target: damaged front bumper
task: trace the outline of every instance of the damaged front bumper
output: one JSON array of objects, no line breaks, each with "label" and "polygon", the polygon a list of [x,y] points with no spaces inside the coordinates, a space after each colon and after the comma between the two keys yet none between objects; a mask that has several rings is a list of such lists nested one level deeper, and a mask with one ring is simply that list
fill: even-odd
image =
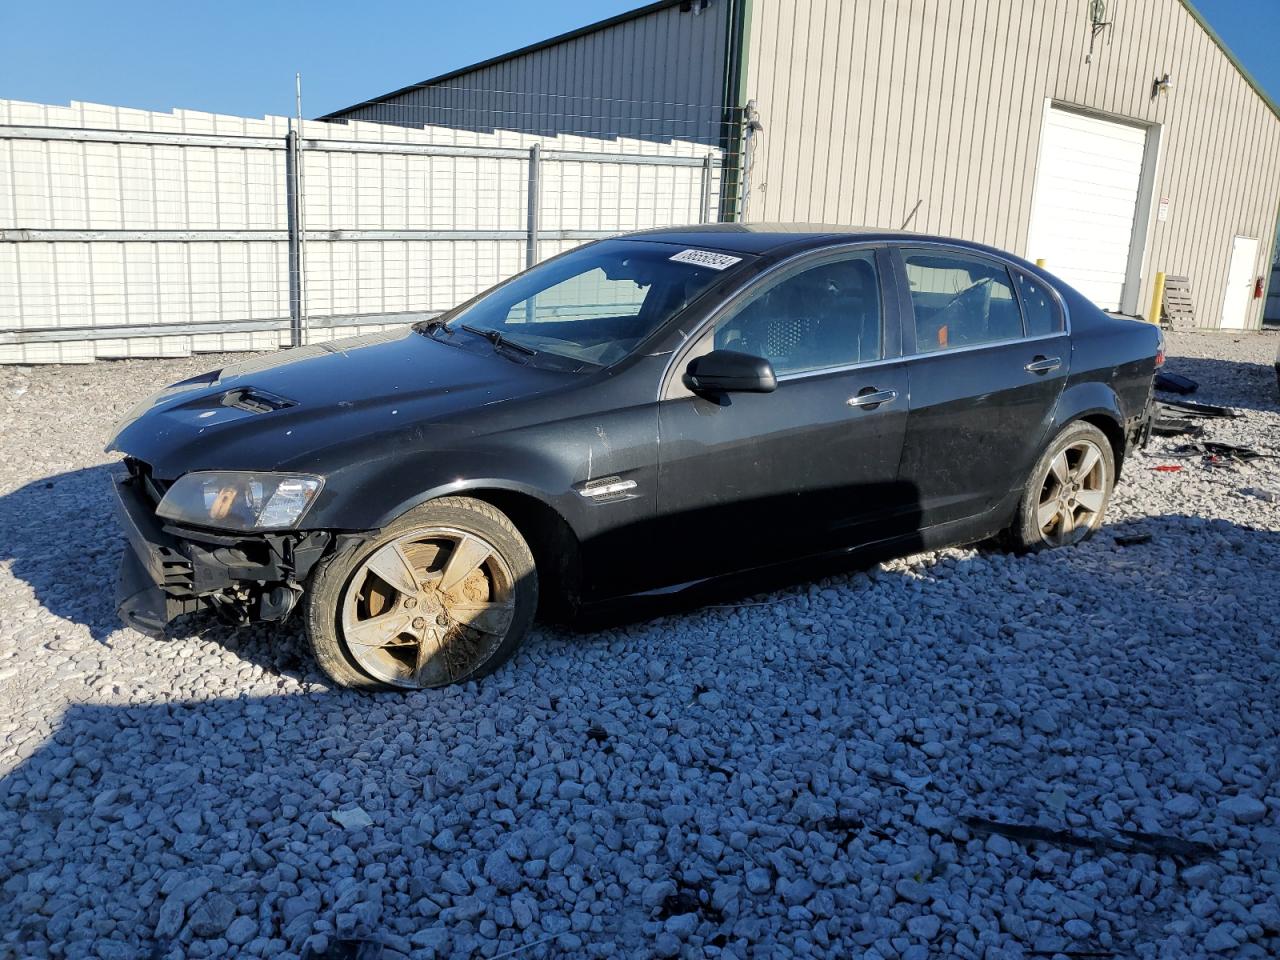
[{"label": "damaged front bumper", "polygon": [[255,620],[278,621],[286,618],[303,592],[303,585],[312,567],[329,548],[333,535],[323,531],[250,534],[225,534],[167,524],[155,514],[156,501],[145,473],[135,468],[112,477],[117,517],[127,541],[117,584],[117,612],[125,624],[149,636],[162,637],[169,622],[182,615],[208,607],[236,624]]}]

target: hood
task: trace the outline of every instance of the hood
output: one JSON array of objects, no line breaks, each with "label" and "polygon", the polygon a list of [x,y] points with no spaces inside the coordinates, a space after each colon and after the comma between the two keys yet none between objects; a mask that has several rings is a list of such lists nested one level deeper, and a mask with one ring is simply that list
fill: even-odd
[{"label": "hood", "polygon": [[448,423],[478,409],[545,392],[576,380],[577,375],[520,365],[500,356],[486,343],[444,344],[409,328],[308,346],[248,359],[175,384],[132,409],[120,423],[106,448],[150,463],[157,477],[171,479],[195,469],[273,470],[284,469],[323,471],[330,468],[325,455],[403,434],[420,437],[427,424]]}]

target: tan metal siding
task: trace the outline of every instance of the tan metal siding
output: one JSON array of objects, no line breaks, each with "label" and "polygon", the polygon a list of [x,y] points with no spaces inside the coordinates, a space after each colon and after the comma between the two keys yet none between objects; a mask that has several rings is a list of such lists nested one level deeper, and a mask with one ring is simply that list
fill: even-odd
[{"label": "tan metal siding", "polygon": [[453,77],[429,87],[412,89],[385,101],[361,105],[332,115],[332,119],[365,120],[407,126],[431,124],[485,132],[503,129],[541,135],[578,134],[595,137],[622,137],[658,140],[681,139],[716,145],[721,131],[727,2],[716,0],[706,10],[682,12],[676,5]]},{"label": "tan metal siding", "polygon": [[[822,221],[898,228],[923,197],[909,229],[957,235],[1025,254],[1044,114],[1048,100],[1160,126],[1160,155],[1151,206],[1138,211],[1149,225],[1138,309],[1146,312],[1155,271],[1190,275],[1201,324],[1218,326],[1233,235],[1257,237],[1264,257],[1273,244],[1280,190],[1280,120],[1179,0],[1139,0],[1107,5],[1115,25],[1095,40],[1090,64],[1087,0],[754,0],[747,64],[747,95],[756,100],[766,130],[758,143],[748,215],[751,220]],[[1174,84],[1166,96],[1151,98],[1151,81],[1168,71]],[[1155,205],[1163,195],[1170,199],[1169,219],[1156,221]],[[1250,325],[1261,323],[1262,300],[1251,305]]]}]

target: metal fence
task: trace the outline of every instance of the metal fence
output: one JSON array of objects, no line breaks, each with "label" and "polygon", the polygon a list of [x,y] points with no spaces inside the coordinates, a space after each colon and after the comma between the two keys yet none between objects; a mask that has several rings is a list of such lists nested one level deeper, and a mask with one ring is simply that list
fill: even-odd
[{"label": "metal fence", "polygon": [[376,330],[437,314],[540,259],[594,238],[649,227],[719,219],[722,156],[717,149],[693,142],[394,126],[360,122],[337,124],[272,117],[257,120],[183,111],[166,114],[76,103],[64,108],[0,100],[0,362],[86,362],[99,358],[184,355],[192,352],[267,349]]}]

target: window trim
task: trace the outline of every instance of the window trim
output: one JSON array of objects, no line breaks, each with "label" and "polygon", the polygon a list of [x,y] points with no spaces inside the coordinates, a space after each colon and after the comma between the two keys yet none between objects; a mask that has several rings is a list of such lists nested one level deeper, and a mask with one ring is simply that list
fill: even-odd
[{"label": "window trim", "polygon": [[[902,318],[900,326],[905,336],[909,329],[911,341],[911,351],[907,352],[905,342],[901,359],[940,356],[1006,346],[1017,343],[1029,343],[1072,335],[1071,315],[1064,298],[1053,282],[1042,277],[1037,279],[1051,294],[1061,312],[1064,327],[1059,331],[1048,334],[1029,336],[1021,300],[1014,273],[1035,277],[1015,261],[994,251],[973,249],[942,240],[914,239],[887,244],[897,266]],[[960,256],[997,263],[1009,272],[1023,320],[1024,336],[940,350],[922,352],[917,349],[915,309],[906,275],[905,251],[913,249],[937,250]]]},{"label": "window trim", "polygon": [[882,240],[863,240],[831,244],[805,250],[784,258],[769,266],[721,299],[694,328],[671,356],[659,380],[657,401],[686,398],[686,393],[673,393],[672,388],[677,384],[683,386],[673,372],[680,369],[709,330],[744,299],[781,272],[810,260],[822,260],[835,256],[863,251],[872,252],[880,288],[882,324],[881,338],[882,356],[876,360],[837,365],[783,375],[777,378],[780,383],[843,372],[867,366],[903,360],[902,349],[903,321],[896,272],[897,266],[887,243]]}]

